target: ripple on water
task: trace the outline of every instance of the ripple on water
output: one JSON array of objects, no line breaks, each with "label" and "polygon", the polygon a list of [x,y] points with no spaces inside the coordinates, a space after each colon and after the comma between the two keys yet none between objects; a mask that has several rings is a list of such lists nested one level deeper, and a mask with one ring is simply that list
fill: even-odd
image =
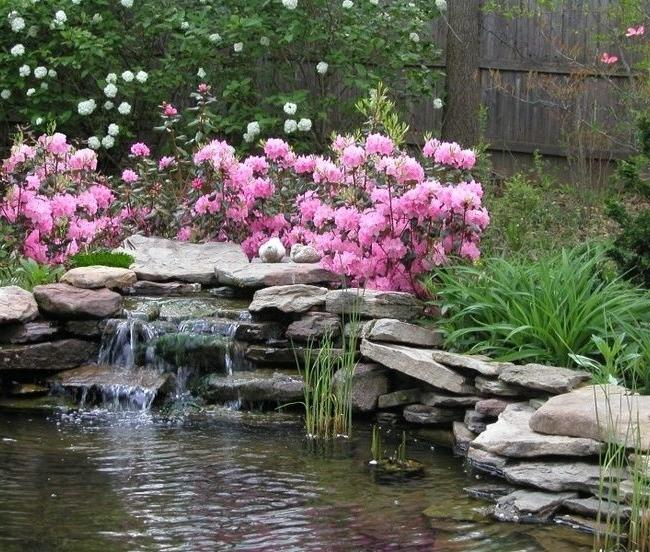
[{"label": "ripple on water", "polygon": [[435,550],[446,551],[540,551],[570,543],[568,550],[581,550],[569,530],[489,523],[438,522],[434,530],[420,512],[437,500],[454,504],[467,500],[461,489],[473,480],[463,472],[458,459],[420,444],[410,444],[409,453],[428,464],[426,478],[392,486],[373,484],[367,471],[369,444],[367,432],[359,432],[346,446],[345,453],[324,458],[307,450],[295,420],[268,423],[268,419],[231,414],[169,423],[148,412],[109,413],[96,410],[43,419],[20,416],[0,416],[0,550],[10,552],[28,550],[81,551],[198,551],[227,550],[250,551],[306,550],[349,551]]}]

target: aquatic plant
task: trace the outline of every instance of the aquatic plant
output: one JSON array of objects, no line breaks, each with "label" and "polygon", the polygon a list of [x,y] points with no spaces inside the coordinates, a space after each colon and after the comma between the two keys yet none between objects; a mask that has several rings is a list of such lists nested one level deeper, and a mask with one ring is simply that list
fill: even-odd
[{"label": "aquatic plant", "polygon": [[380,428],[376,425],[373,425],[372,431],[371,446],[371,451],[372,459],[371,464],[378,464],[379,461],[383,459],[383,446]]},{"label": "aquatic plant", "polygon": [[97,250],[74,254],[69,260],[69,264],[74,268],[93,266],[102,266],[122,268],[128,268],[133,264],[135,260],[133,256],[124,252],[115,252],[107,250]]},{"label": "aquatic plant", "polygon": [[[650,552],[650,455],[644,454],[641,437],[638,413],[633,405],[632,395],[619,398],[620,404],[614,406],[609,386],[603,386],[601,389],[605,397],[605,412],[595,412],[602,421],[598,423],[605,426],[606,445],[600,455],[600,476],[598,497],[602,506],[599,510],[596,522],[604,528],[596,533],[594,540],[594,550],[630,552]],[[619,415],[615,414],[619,408],[627,408],[630,421],[623,437],[614,438],[614,429],[618,422]]]}]

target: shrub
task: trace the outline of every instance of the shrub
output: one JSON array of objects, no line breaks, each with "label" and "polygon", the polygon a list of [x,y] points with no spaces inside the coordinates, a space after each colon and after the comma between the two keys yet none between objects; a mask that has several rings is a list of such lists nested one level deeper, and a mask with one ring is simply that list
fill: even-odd
[{"label": "shrub", "polygon": [[600,249],[574,249],[561,252],[534,262],[521,258],[487,258],[481,266],[454,266],[438,270],[428,283],[428,288],[445,315],[444,324],[448,334],[448,344],[459,350],[487,354],[503,360],[537,362],[561,365],[575,365],[574,354],[597,359],[600,354],[592,338],[596,336],[606,340],[613,335],[635,336],[640,324],[650,322],[650,294],[618,278],[611,278],[601,269],[606,256]]},{"label": "shrub", "polygon": [[20,0],[0,3],[0,113],[16,116],[41,131],[54,121],[63,133],[88,139],[91,146],[109,149],[114,157],[118,146],[151,129],[153,112],[162,101],[182,101],[197,84],[207,79],[217,83],[215,93],[222,104],[211,120],[214,129],[233,143],[253,141],[258,132],[267,137],[285,131],[300,139],[322,145],[331,129],[327,123],[335,119],[353,125],[353,98],[366,92],[380,80],[399,83],[405,100],[427,97],[439,72],[428,65],[438,56],[435,46],[426,38],[429,21],[439,15],[434,3],[424,0],[374,3],[366,0],[350,3],[327,0],[284,2],[277,0],[230,0],[224,3],[201,0],[161,0],[60,2]]},{"label": "shrub", "polygon": [[70,266],[74,268],[93,266],[102,266],[122,268],[129,268],[135,261],[134,257],[127,253],[102,250],[98,250],[84,253],[78,253],[72,256],[69,261]]},{"label": "shrub", "polygon": [[615,239],[609,251],[609,255],[619,266],[626,276],[634,278],[646,287],[650,287],[650,209],[645,209],[636,215],[629,214],[620,203],[610,202],[608,206],[607,212],[621,227],[622,231]]},{"label": "shrub", "polygon": [[31,291],[35,286],[52,283],[57,281],[63,273],[62,267],[54,267],[40,264],[31,259],[20,258],[7,265],[0,265],[0,286],[16,285]]}]

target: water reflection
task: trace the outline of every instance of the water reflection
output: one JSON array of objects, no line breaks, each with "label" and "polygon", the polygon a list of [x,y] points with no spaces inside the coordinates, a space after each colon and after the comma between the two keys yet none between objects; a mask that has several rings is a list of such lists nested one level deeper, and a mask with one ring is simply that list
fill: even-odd
[{"label": "water reflection", "polygon": [[261,423],[254,418],[235,414],[172,422],[157,419],[151,413],[108,413],[97,411],[71,415],[59,415],[50,419],[0,414],[0,550],[9,552],[26,550],[81,551],[108,550],[204,551],[223,550],[254,551],[381,551],[404,550],[515,551],[561,550],[563,539],[570,538],[566,550],[580,550],[571,532],[561,529],[486,523],[439,523],[435,530],[420,512],[438,500],[456,505],[468,500],[461,489],[472,481],[454,457],[422,445],[410,445],[410,455],[428,463],[426,478],[397,485],[379,485],[371,482],[366,465],[369,449],[368,434],[358,434],[345,451],[324,458],[305,449],[301,431],[294,421]]}]

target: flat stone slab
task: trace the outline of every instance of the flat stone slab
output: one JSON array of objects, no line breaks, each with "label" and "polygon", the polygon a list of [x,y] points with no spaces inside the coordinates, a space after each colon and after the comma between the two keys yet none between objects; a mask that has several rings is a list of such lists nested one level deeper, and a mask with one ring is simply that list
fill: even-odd
[{"label": "flat stone slab", "polygon": [[304,382],[298,372],[282,372],[271,370],[256,370],[251,372],[237,372],[230,376],[211,375],[205,378],[201,394],[208,400],[218,402],[226,402],[239,400],[249,402],[290,402],[303,399]]},{"label": "flat stone slab", "polygon": [[290,262],[286,263],[267,263],[255,262],[244,265],[221,268],[218,264],[215,270],[215,276],[219,283],[240,288],[263,288],[273,286],[282,286],[296,284],[330,284],[338,281],[338,276],[316,264],[307,264]]},{"label": "flat stone slab", "polygon": [[378,408],[382,409],[387,408],[391,408],[410,404],[419,403],[420,401],[421,390],[418,388],[413,388],[409,389],[399,390],[382,395],[378,399]]},{"label": "flat stone slab", "polygon": [[589,456],[598,455],[602,448],[602,444],[598,441],[592,439],[540,434],[530,429],[529,422],[535,410],[526,404],[511,404],[500,414],[497,422],[489,425],[472,443],[474,447],[507,457],[523,458],[552,455],[565,456]]},{"label": "flat stone slab", "polygon": [[464,424],[473,432],[479,434],[485,431],[488,423],[489,422],[489,418],[479,413],[473,409],[469,409],[465,411],[464,420]]},{"label": "flat stone slab", "polygon": [[474,447],[470,445],[467,454],[467,461],[470,466],[476,469],[498,477],[504,477],[504,470],[508,464],[508,459],[504,457],[494,454],[488,452]]},{"label": "flat stone slab", "polygon": [[361,345],[361,352],[363,356],[375,362],[429,384],[436,388],[460,394],[471,395],[475,390],[468,379],[432,359],[430,350],[408,347],[401,345],[389,345],[374,343],[364,339]]},{"label": "flat stone slab", "polygon": [[123,268],[102,266],[90,266],[84,267],[74,268],[65,273],[60,281],[78,288],[89,289],[98,289],[102,288],[117,289],[126,288],[136,283],[137,279],[136,273],[131,270]]},{"label": "flat stone slab", "polygon": [[298,320],[290,324],[286,331],[286,337],[292,341],[307,342],[313,339],[320,339],[327,335],[333,338],[340,336],[341,332],[341,321],[339,317],[330,313],[322,312],[308,312]]},{"label": "flat stone slab", "polygon": [[214,271],[226,271],[247,266],[249,262],[240,245],[229,243],[210,242],[197,244],[172,240],[134,235],[124,241],[121,250],[133,256],[135,261],[131,269],[135,271],[139,280],[147,280],[161,282],[171,281],[175,280],[185,282],[207,284],[217,283],[217,277]]},{"label": "flat stone slab", "polygon": [[504,411],[510,403],[501,399],[480,399],[474,406],[475,409],[479,414],[490,417],[496,417]]},{"label": "flat stone slab", "polygon": [[105,318],[114,316],[121,312],[122,304],[122,296],[105,288],[97,290],[77,288],[63,283],[38,286],[34,287],[34,296],[41,311],[57,318],[71,319],[96,318]]},{"label": "flat stone slab", "polygon": [[498,499],[494,512],[494,517],[501,521],[520,523],[540,523],[548,521],[553,514],[562,506],[563,502],[569,499],[577,497],[577,493],[551,493],[535,491],[522,490],[518,490]]},{"label": "flat stone slab", "polygon": [[411,346],[432,347],[439,347],[443,342],[443,336],[441,332],[432,330],[418,325],[407,323],[396,319],[385,318],[368,321],[363,328],[362,335],[369,340],[374,341],[404,344]]},{"label": "flat stone slab", "polygon": [[62,340],[25,345],[0,347],[0,371],[9,370],[32,371],[30,370],[58,371],[77,367],[96,360],[99,347],[97,343],[75,339]]},{"label": "flat stone slab", "polygon": [[644,450],[650,450],[650,396],[633,395],[625,389],[616,385],[598,386],[585,387],[551,398],[535,412],[530,421],[530,426],[534,431],[547,434],[589,438],[604,441],[611,441],[619,444]]},{"label": "flat stone slab", "polygon": [[121,290],[122,293],[130,295],[161,296],[179,296],[190,295],[201,292],[202,288],[201,284],[197,283],[171,282],[155,282],[143,280],[139,280],[131,286]]},{"label": "flat stone slab", "polygon": [[364,289],[357,289],[352,288],[343,290],[332,290],[327,294],[326,303],[326,311],[336,314],[350,314],[354,311],[363,318],[388,318],[402,320],[412,320],[422,315],[424,307],[423,303],[413,295],[405,292],[392,292]]},{"label": "flat stone slab", "polygon": [[419,424],[445,424],[462,419],[462,413],[457,410],[435,407],[419,404],[416,404],[405,407],[403,414],[406,421]]},{"label": "flat stone slab", "polygon": [[631,510],[629,506],[622,504],[618,504],[593,497],[587,498],[572,498],[568,499],[563,502],[563,507],[573,513],[596,519],[600,514],[605,520],[607,516],[619,516],[623,518],[629,517]]},{"label": "flat stone slab", "polygon": [[472,432],[463,422],[457,421],[453,421],[452,428],[454,439],[454,450],[457,454],[466,455],[471,443],[476,437],[476,433]]},{"label": "flat stone slab", "polygon": [[476,402],[480,400],[478,397],[471,395],[451,395],[425,391],[421,393],[420,400],[421,403],[429,406],[437,406],[457,408],[462,408],[474,406]]},{"label": "flat stone slab", "polygon": [[477,376],[475,382],[476,387],[479,392],[484,395],[495,395],[501,397],[523,397],[531,392],[523,388],[506,383],[500,380],[489,379],[481,376]]},{"label": "flat stone slab", "polygon": [[497,376],[504,368],[511,365],[508,363],[502,363],[494,361],[487,356],[479,355],[464,355],[435,349],[432,353],[433,359],[448,366],[456,368],[461,368],[475,372],[487,376]]},{"label": "flat stone slab", "polygon": [[255,294],[252,302],[249,307],[249,312],[256,313],[268,310],[278,310],[285,313],[302,313],[325,304],[326,296],[328,292],[326,288],[302,284],[276,286],[258,290]]},{"label": "flat stone slab", "polygon": [[127,388],[139,388],[146,390],[156,391],[164,385],[168,378],[168,374],[162,374],[155,370],[150,369],[124,370],[112,366],[94,365],[89,365],[59,373],[54,380],[64,388],[81,388],[121,386]]},{"label": "flat stone slab", "polygon": [[39,314],[38,307],[33,294],[17,286],[0,287],[0,325],[8,324],[23,323],[34,320]]},{"label": "flat stone slab", "polygon": [[56,325],[49,322],[29,322],[24,324],[19,323],[0,326],[0,344],[22,344],[39,342],[56,338],[60,332],[60,328]]},{"label": "flat stone slab", "polygon": [[504,368],[499,375],[499,379],[508,384],[513,384],[528,388],[547,392],[553,394],[567,393],[581,384],[591,380],[592,375],[587,372],[565,368],[535,364],[527,364],[520,366],[514,365]]},{"label": "flat stone slab", "polygon": [[505,477],[509,482],[521,485],[526,485],[553,492],[572,491],[591,491],[599,486],[600,476],[600,469],[597,463],[590,463],[579,461],[531,461],[529,462],[520,462],[504,467],[503,472]]}]

